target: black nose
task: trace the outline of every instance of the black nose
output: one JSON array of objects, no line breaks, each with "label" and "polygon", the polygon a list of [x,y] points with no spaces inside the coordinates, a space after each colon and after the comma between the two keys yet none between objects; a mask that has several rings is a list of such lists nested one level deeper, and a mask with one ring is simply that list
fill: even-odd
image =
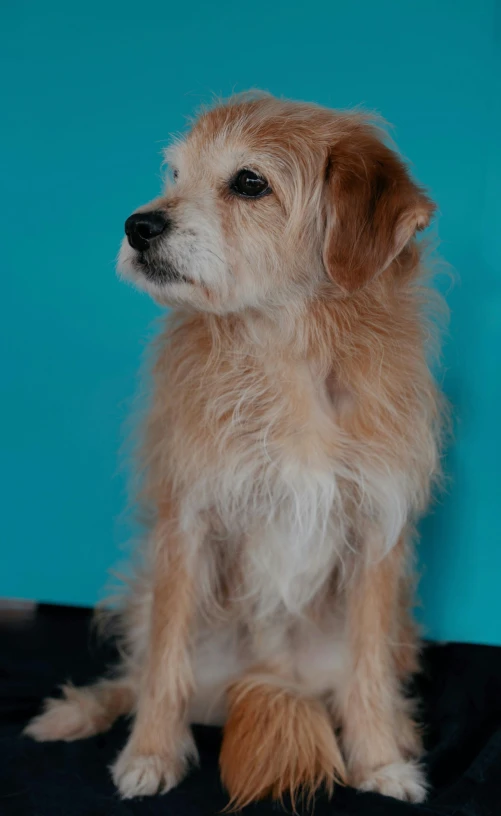
[{"label": "black nose", "polygon": [[146,250],[149,246],[151,241],[163,233],[169,227],[169,220],[165,214],[159,211],[133,213],[125,222],[125,230],[129,243],[134,249],[142,251]]}]

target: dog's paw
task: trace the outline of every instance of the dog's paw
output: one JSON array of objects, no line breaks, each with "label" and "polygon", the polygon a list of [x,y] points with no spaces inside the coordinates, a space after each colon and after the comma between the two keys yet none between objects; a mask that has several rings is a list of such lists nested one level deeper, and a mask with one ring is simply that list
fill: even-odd
[{"label": "dog's paw", "polygon": [[178,752],[163,756],[155,754],[146,755],[138,753],[134,750],[133,744],[129,743],[123,750],[110,768],[113,780],[122,798],[127,799],[136,797],[149,796],[159,793],[164,794],[176,786],[186,774],[190,761],[196,761],[197,755],[195,745],[189,731],[180,743]]},{"label": "dog's paw", "polygon": [[113,780],[123,798],[127,799],[135,797],[150,796],[159,793],[164,793],[176,786],[182,777],[176,764],[159,756],[135,756],[127,755],[123,752],[111,768]]},{"label": "dog's paw", "polygon": [[359,790],[377,792],[383,795],[415,803],[419,803],[425,800],[427,792],[426,780],[422,770],[416,763],[409,761],[399,761],[379,768],[370,772],[357,786]]},{"label": "dog's paw", "polygon": [[60,699],[47,699],[44,704],[44,712],[32,719],[23,731],[24,735],[28,736],[40,742],[61,740],[70,741],[86,738],[104,729],[96,716],[95,705],[89,696],[69,686],[63,688],[64,697]]}]

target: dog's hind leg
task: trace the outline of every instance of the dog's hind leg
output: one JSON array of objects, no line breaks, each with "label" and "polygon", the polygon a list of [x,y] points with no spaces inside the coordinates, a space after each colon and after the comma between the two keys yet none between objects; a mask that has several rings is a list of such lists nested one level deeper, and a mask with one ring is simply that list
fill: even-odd
[{"label": "dog's hind leg", "polygon": [[63,696],[59,698],[50,698],[45,701],[42,713],[33,718],[24,730],[24,734],[38,741],[54,741],[59,740],[72,741],[88,737],[108,730],[119,716],[131,713],[135,705],[136,691],[132,682],[127,678],[105,679],[92,685],[81,687],[75,687],[69,684],[62,687]]}]

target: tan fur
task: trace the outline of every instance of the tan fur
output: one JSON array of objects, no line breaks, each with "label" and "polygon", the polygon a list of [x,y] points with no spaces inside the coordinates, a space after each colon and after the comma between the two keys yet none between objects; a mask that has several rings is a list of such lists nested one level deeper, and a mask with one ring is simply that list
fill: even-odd
[{"label": "tan fur", "polygon": [[397,724],[401,727],[400,719],[405,708],[400,699],[398,676],[395,670],[392,641],[398,628],[396,616],[399,600],[399,582],[403,552],[402,541],[379,564],[357,567],[347,594],[347,627],[352,646],[353,678],[340,701],[339,714],[342,723],[344,749],[351,777],[355,784],[365,783],[367,771],[385,765],[389,765],[402,759]]},{"label": "tan fur", "polygon": [[[404,685],[417,666],[418,638],[412,618],[412,564],[409,532],[428,505],[431,489],[439,477],[443,402],[428,365],[437,298],[427,287],[415,232],[427,225],[434,207],[369,118],[265,97],[238,99],[204,113],[186,137],[167,152],[178,180],[146,208],[163,211],[173,226],[141,256],[125,241],[120,254],[121,271],[160,302],[175,308],[156,344],[152,394],[141,457],[141,501],[149,527],[143,562],[120,617],[124,658],[120,673],[134,690],[135,718],[130,741],[113,767],[114,776],[123,797],[164,791],[179,781],[195,751],[187,724],[193,711],[206,722],[227,722],[221,759],[222,774],[236,806],[263,796],[299,795],[342,779],[361,788],[417,802],[427,789],[418,763],[422,745]],[[264,176],[272,192],[257,200],[243,200],[232,191],[232,180],[242,167]],[[71,725],[55,721],[53,705],[30,729],[48,739],[73,733]],[[96,692],[89,690],[78,705],[81,712]],[[99,727],[89,714],[82,734]],[[110,701],[110,720],[124,707]]]},{"label": "tan fur", "polygon": [[135,702],[135,690],[130,683],[119,680],[103,680],[91,686],[78,688],[68,684],[62,687],[63,699],[46,699],[43,713],[33,719],[23,732],[37,741],[65,740],[71,741],[87,737],[108,730],[117,717],[131,712]]},{"label": "tan fur", "polygon": [[[187,550],[186,536],[179,528],[179,520],[176,502],[162,502],[154,536],[155,568],[152,577],[152,603],[150,628],[145,660],[139,688],[135,721],[128,744],[113,766],[112,771],[115,783],[125,789],[132,784],[144,794],[155,793],[158,789],[167,790],[179,781],[185,773],[189,761],[196,758],[196,750],[184,718],[193,684],[190,656],[190,632],[193,621],[193,572]],[[201,524],[192,526],[192,537],[201,541],[205,532]],[[190,548],[195,544],[193,540],[189,542]]]},{"label": "tan fur", "polygon": [[334,782],[345,783],[346,773],[343,760],[326,710],[320,701],[309,700],[292,688],[285,688],[258,675],[250,674],[233,684],[228,690],[229,710],[220,757],[221,777],[230,795],[230,808],[239,809],[255,800],[269,796],[280,799],[289,793],[294,810],[299,791],[309,799],[322,786],[332,795]]}]

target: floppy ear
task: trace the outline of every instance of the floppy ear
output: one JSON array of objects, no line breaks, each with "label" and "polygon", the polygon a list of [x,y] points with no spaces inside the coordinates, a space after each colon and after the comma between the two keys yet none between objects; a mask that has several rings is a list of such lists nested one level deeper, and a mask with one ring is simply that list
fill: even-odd
[{"label": "floppy ear", "polygon": [[329,276],[347,292],[352,292],[362,287],[370,280],[385,270],[399,254],[418,229],[424,229],[429,223],[435,208],[433,204],[411,179],[402,161],[367,128],[361,129],[342,139],[331,149],[326,169],[325,210],[326,230],[323,253],[324,265]]}]

